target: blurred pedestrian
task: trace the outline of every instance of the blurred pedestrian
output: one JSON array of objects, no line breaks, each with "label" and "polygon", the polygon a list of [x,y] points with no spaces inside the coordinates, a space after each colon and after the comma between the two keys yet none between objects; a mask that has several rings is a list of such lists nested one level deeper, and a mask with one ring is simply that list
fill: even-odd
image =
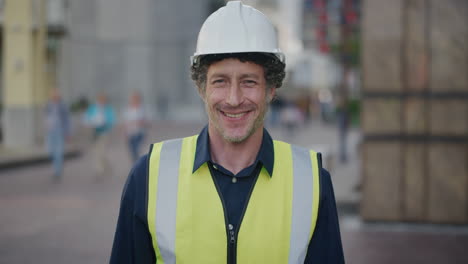
[{"label": "blurred pedestrian", "polygon": [[115,124],[115,112],[113,108],[109,103],[105,93],[102,92],[97,95],[95,103],[89,106],[85,114],[85,123],[93,129],[93,149],[96,169],[97,179],[100,179],[105,176],[111,174],[111,169],[108,157],[108,150],[110,142],[111,131]]},{"label": "blurred pedestrian", "polygon": [[286,104],[286,105],[282,110],[280,114],[280,117],[281,123],[283,127],[286,131],[287,136],[292,137],[294,136],[297,130],[304,122],[304,116],[298,106],[291,102],[290,102]]},{"label": "blurred pedestrian", "polygon": [[343,96],[338,96],[336,107],[336,113],[338,129],[339,156],[340,162],[345,164],[347,161],[347,138],[349,127],[349,111],[347,101]]},{"label": "blurred pedestrian", "polygon": [[124,112],[123,119],[124,132],[126,137],[129,150],[133,163],[139,158],[141,146],[144,141],[148,124],[146,116],[142,102],[141,96],[139,92],[133,92],[130,96],[129,103]]},{"label": "blurred pedestrian", "polygon": [[280,122],[280,114],[285,104],[283,99],[279,96],[275,97],[270,104],[270,124],[272,127],[276,127]]},{"label": "blurred pedestrian", "polygon": [[53,167],[53,181],[57,182],[61,181],[63,170],[64,150],[66,141],[68,139],[70,132],[70,123],[69,112],[62,100],[58,89],[54,88],[50,93],[50,97],[45,109],[46,144],[48,152],[51,158]]},{"label": "blurred pedestrian", "polygon": [[123,192],[110,263],[204,263],[266,263],[271,264],[300,263],[343,264],[344,260],[333,190],[330,175],[321,165],[321,156],[317,152],[273,139],[264,127],[264,120],[269,104],[282,84],[285,76],[285,56],[279,49],[276,30],[266,16],[257,10],[238,1],[229,1],[226,5],[207,18],[199,33],[196,52],[192,58],[191,73],[208,115],[208,123],[198,135],[165,141],[153,144],[149,154],[139,159],[131,170]]}]

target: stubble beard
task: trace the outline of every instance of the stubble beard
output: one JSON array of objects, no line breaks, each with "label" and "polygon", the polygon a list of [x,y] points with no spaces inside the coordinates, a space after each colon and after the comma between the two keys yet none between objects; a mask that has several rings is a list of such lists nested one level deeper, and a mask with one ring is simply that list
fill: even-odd
[{"label": "stubble beard", "polygon": [[221,122],[215,122],[220,121],[218,116],[216,116],[216,106],[214,112],[210,110],[208,104],[205,104],[205,109],[209,116],[210,122],[215,128],[218,132],[226,141],[231,143],[238,144],[243,142],[247,139],[253,134],[263,125],[267,111],[268,113],[269,106],[269,102],[271,101],[270,96],[267,95],[265,98],[262,109],[258,116],[255,119],[252,125],[248,128],[246,134],[239,136],[229,136],[226,132],[224,128],[222,127]]}]

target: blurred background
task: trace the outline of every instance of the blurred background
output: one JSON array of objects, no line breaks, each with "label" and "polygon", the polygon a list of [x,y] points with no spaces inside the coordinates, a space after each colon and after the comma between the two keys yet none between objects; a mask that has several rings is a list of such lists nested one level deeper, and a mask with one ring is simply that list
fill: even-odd
[{"label": "blurred background", "polygon": [[[468,263],[468,90],[468,0],[244,0],[244,4],[254,6],[269,16],[278,29],[281,49],[286,53],[287,77],[268,113],[266,126],[274,138],[314,149],[323,153],[325,167],[331,172],[340,219],[344,251],[348,263]],[[189,58],[194,52],[199,29],[207,16],[225,4],[225,0],[1,0],[0,8],[0,263],[108,263],[122,189],[134,159],[148,151],[149,144],[166,139],[193,135],[199,132],[207,122],[203,104],[190,77]],[[105,117],[93,118],[93,106],[106,106]]]}]

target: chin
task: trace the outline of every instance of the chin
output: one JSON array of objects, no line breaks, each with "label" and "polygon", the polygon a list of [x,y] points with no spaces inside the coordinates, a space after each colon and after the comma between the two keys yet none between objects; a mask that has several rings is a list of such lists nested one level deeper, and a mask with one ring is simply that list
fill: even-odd
[{"label": "chin", "polygon": [[225,140],[231,143],[241,143],[248,138],[246,136],[240,137],[234,137],[228,136],[224,136],[224,140]]},{"label": "chin", "polygon": [[244,141],[252,135],[254,131],[253,129],[245,129],[242,131],[230,131],[233,133],[229,133],[229,131],[225,130],[224,129],[224,133],[222,133],[224,139],[232,143],[240,143]]},{"label": "chin", "polygon": [[246,134],[244,133],[229,133],[229,132],[225,130],[221,133],[224,139],[230,142],[240,142],[242,141],[246,138]]},{"label": "chin", "polygon": [[227,141],[231,143],[240,143],[247,139],[247,136],[234,136],[224,135],[223,138]]}]

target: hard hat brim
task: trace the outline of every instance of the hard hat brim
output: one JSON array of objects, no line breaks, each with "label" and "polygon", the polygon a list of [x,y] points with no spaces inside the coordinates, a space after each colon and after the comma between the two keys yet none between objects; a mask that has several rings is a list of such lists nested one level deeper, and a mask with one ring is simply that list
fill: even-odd
[{"label": "hard hat brim", "polygon": [[285,63],[285,57],[284,53],[280,52],[273,53],[269,52],[249,51],[251,52],[239,52],[219,53],[214,53],[200,54],[196,54],[190,57],[191,66],[193,66],[197,65],[202,57],[210,55],[221,55],[234,54],[253,53],[259,53],[272,56],[273,57],[283,63]]}]

